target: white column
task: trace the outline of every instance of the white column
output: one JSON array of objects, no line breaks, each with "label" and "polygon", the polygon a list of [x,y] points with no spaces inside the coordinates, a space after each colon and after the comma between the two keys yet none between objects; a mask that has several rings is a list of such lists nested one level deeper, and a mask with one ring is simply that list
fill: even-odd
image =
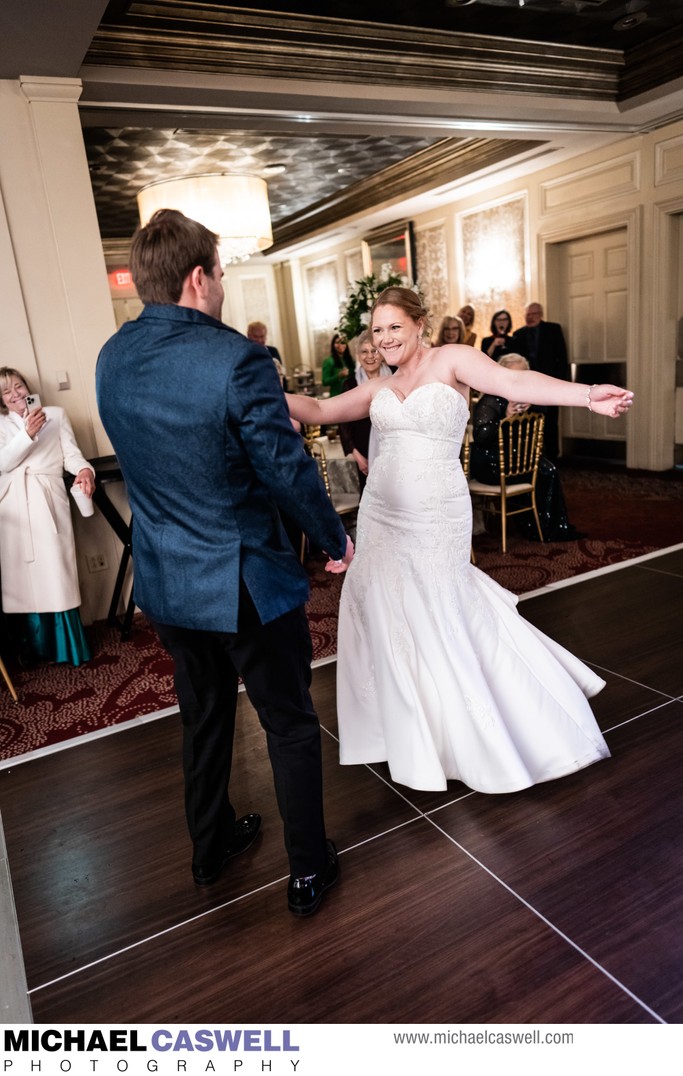
[{"label": "white column", "polygon": [[[0,82],[0,200],[0,244],[2,297],[7,306],[0,321],[0,356],[3,364],[12,365],[39,379],[43,402],[65,407],[72,421],[81,448],[87,457],[111,453],[112,449],[98,418],[95,396],[94,373],[98,350],[116,328],[78,111],[81,83],[79,79],[25,77]],[[59,392],[57,373],[67,371],[71,388]]]}]

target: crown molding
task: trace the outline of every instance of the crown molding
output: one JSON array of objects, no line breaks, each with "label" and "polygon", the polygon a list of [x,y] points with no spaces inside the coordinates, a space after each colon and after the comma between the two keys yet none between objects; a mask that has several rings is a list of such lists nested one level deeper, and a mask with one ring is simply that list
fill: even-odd
[{"label": "crown molding", "polygon": [[625,69],[621,78],[618,100],[625,101],[657,88],[663,84],[683,77],[683,25],[675,31],[662,35],[643,45],[637,46],[627,52]]},{"label": "crown molding", "polygon": [[327,80],[364,84],[428,86],[451,90],[535,94],[615,101],[624,64],[621,51],[435,30],[263,11],[206,3],[185,3],[181,0],[151,0],[129,4],[124,21],[102,22],[93,40],[84,63],[134,67],[170,68],[257,77],[276,77],[297,80],[320,80],[323,71]]},{"label": "crown molding", "polygon": [[339,192],[334,196],[314,204],[302,212],[280,221],[273,229],[274,242],[267,254],[277,253],[296,242],[312,238],[319,232],[334,226],[347,219],[377,208],[379,205],[422,193],[488,168],[542,146],[544,142],[527,140],[467,139],[455,139],[447,138]]}]

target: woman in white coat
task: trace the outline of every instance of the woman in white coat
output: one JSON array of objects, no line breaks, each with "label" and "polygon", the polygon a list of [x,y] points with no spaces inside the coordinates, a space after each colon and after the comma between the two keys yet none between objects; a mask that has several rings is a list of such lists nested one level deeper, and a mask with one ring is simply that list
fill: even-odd
[{"label": "woman in white coat", "polygon": [[19,616],[12,632],[22,656],[80,665],[91,656],[78,611],[81,602],[69,501],[63,478],[64,469],[76,476],[75,481],[90,498],[94,490],[94,470],[80,452],[67,415],[61,407],[41,407],[28,411],[29,386],[21,373],[9,367],[0,368],[0,566],[3,612],[10,617]]}]

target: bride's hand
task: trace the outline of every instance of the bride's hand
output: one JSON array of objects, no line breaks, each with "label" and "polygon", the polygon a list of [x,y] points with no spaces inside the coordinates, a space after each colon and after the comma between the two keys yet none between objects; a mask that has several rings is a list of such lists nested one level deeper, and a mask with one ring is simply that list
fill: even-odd
[{"label": "bride's hand", "polygon": [[610,418],[617,418],[628,411],[632,405],[634,395],[632,391],[626,390],[613,385],[605,384],[598,384],[590,387],[589,394],[590,409],[594,412]]},{"label": "bride's hand", "polygon": [[354,546],[351,539],[347,534],[347,543],[345,555],[341,560],[337,560],[329,559],[325,566],[325,571],[335,574],[343,573],[349,567],[354,555]]}]

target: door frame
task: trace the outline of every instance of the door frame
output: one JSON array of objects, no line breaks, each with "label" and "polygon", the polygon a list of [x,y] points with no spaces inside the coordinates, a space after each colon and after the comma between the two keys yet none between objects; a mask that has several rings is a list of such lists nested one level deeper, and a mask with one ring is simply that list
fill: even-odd
[{"label": "door frame", "polygon": [[653,467],[659,470],[672,468],[675,460],[675,408],[671,402],[675,400],[676,386],[675,362],[677,325],[674,309],[673,287],[681,288],[683,284],[677,277],[673,282],[671,271],[674,254],[674,233],[682,226],[674,220],[683,214],[683,195],[654,204],[653,243],[653,264],[655,281],[651,300],[652,318],[649,333],[644,334],[642,344],[644,352],[650,351],[653,358],[653,390],[656,397],[651,426],[651,453],[656,462]]},{"label": "door frame", "polygon": [[648,419],[645,398],[651,373],[635,359],[638,355],[636,348],[637,329],[641,324],[640,259],[642,223],[642,207],[638,206],[611,214],[539,230],[537,237],[539,266],[539,278],[545,285],[545,299],[555,309],[562,308],[564,300],[557,293],[559,283],[555,269],[560,245],[570,241],[618,230],[625,230],[627,251],[627,302],[626,357],[629,385],[644,405],[628,416],[626,432],[626,462],[628,467],[646,467],[645,462],[635,462],[643,459],[645,454],[641,441],[645,438],[651,425]]}]

